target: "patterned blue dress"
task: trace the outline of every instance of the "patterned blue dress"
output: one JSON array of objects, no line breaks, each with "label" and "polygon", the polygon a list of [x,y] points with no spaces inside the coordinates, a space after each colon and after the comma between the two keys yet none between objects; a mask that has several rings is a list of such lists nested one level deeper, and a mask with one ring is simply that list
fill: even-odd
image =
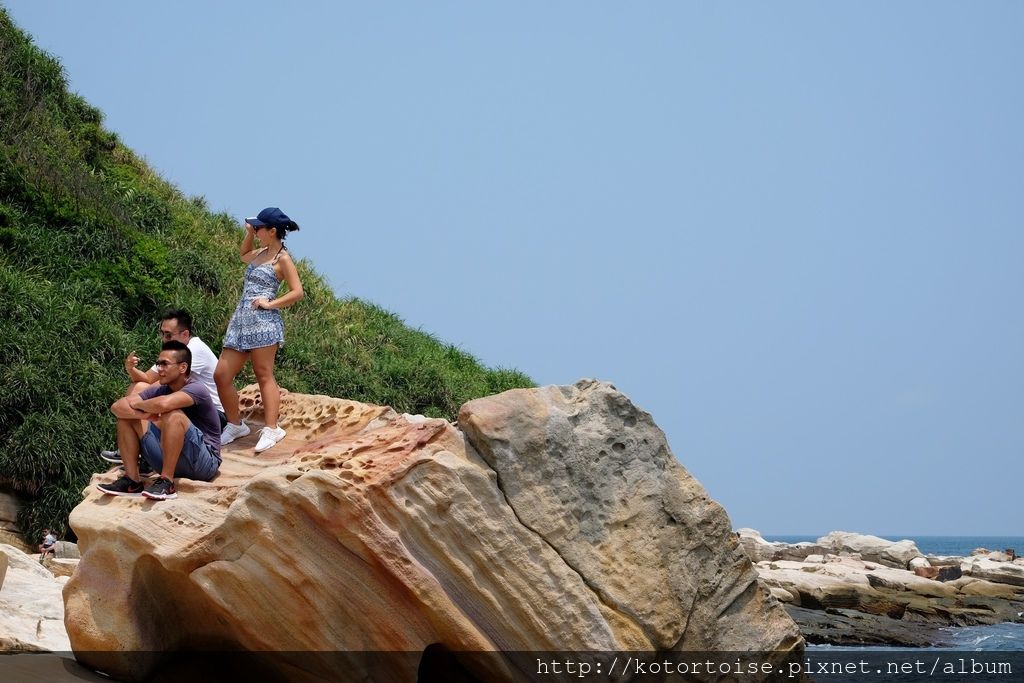
[{"label": "patterned blue dress", "polygon": [[228,326],[223,345],[228,348],[243,351],[274,345],[284,346],[284,328],[280,310],[252,309],[252,301],[263,296],[269,300],[275,299],[280,285],[274,270],[274,265],[280,256],[280,251],[273,261],[257,265],[249,264],[245,272],[242,295]]}]

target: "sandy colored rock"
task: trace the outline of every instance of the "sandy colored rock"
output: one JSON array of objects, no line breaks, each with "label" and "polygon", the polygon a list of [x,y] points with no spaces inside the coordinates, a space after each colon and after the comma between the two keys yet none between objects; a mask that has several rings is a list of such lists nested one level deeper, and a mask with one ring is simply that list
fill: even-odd
[{"label": "sandy colored rock", "polygon": [[958,583],[957,588],[963,595],[990,597],[1012,600],[1024,601],[1024,588],[1012,586],[1012,585],[996,583],[971,577],[965,577],[955,582],[950,582],[950,586]]},{"label": "sandy colored rock", "polygon": [[9,565],[0,592],[0,651],[70,651],[70,644],[63,623],[64,610],[61,593],[64,583],[58,580],[33,557],[10,545],[0,543],[0,553]]},{"label": "sandy colored rock", "polygon": [[573,386],[511,391],[467,403],[460,411],[458,423],[478,452],[497,473],[500,487],[521,522],[545,540],[596,591],[603,603],[637,625],[655,649],[712,650],[770,650],[795,647],[800,634],[780,606],[759,589],[756,573],[740,548],[725,512],[673,456],[663,434],[648,415],[610,385],[586,379]]},{"label": "sandy colored rock", "polygon": [[992,560],[985,556],[973,556],[963,560],[961,567],[963,573],[973,577],[997,583],[1001,583],[1024,587],[1024,565],[1020,565],[1013,562]]},{"label": "sandy colored rock", "polygon": [[[225,448],[221,474],[212,482],[179,481],[177,500],[103,497],[91,484],[71,518],[83,559],[65,590],[68,635],[79,660],[111,673],[144,675],[158,660],[142,661],[126,652],[210,647],[254,650],[335,651],[401,650],[415,653],[437,644],[454,651],[667,649],[708,642],[718,649],[802,649],[797,627],[761,587],[731,533],[726,515],[671,457],[662,437],[648,450],[633,441],[638,434],[652,440],[654,430],[633,430],[621,416],[650,420],[608,385],[511,392],[477,402],[463,414],[474,427],[474,443],[488,451],[489,465],[456,427],[443,420],[398,415],[390,409],[320,396],[284,395],[281,422],[289,436],[276,447],[255,457],[255,434]],[[551,396],[575,397],[573,410],[592,416],[585,435],[575,432],[569,415],[546,425],[534,423]],[[415,679],[416,660],[385,659],[373,672],[375,678]],[[537,482],[538,492],[524,491],[521,467],[525,462],[558,478]],[[328,676],[336,671],[326,657],[306,657],[303,676]],[[256,427],[262,412],[254,386],[242,391],[242,404]],[[517,677],[513,670],[471,669],[473,674],[491,681]],[[503,440],[516,433],[538,448],[516,451],[519,441]],[[556,515],[549,521],[534,519],[531,505]],[[114,479],[114,471],[94,477],[94,483]],[[591,459],[601,449],[615,457]],[[610,472],[618,481],[598,486]]]},{"label": "sandy colored rock", "polygon": [[79,563],[78,559],[63,559],[59,558],[53,559],[48,557],[44,562],[44,567],[52,573],[56,577],[68,577],[72,576]]}]

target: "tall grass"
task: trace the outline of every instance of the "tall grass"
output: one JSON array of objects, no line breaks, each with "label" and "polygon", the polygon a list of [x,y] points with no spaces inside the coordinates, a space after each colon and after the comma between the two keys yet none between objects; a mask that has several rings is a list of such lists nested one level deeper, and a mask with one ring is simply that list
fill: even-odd
[{"label": "tall grass", "polygon": [[[114,420],[108,409],[128,383],[120,361],[132,349],[148,360],[159,352],[155,329],[162,309],[186,307],[197,322],[195,331],[217,350],[241,288],[242,269],[236,254],[242,231],[228,215],[210,213],[203,199],[186,197],[152,171],[102,126],[102,114],[68,90],[62,66],[31,43],[0,7],[0,388],[0,489],[13,490],[26,499],[19,525],[30,539],[45,526],[66,530],[66,518],[92,473],[102,466],[95,453],[114,444]],[[339,299],[307,261],[297,263],[307,297],[286,312],[287,343],[279,356],[278,382],[294,391],[325,394],[392,406],[400,411],[454,419],[460,405],[469,399],[533,383],[515,370],[484,368],[473,356],[403,322],[380,307],[353,298]],[[238,382],[252,382],[250,370]]]}]

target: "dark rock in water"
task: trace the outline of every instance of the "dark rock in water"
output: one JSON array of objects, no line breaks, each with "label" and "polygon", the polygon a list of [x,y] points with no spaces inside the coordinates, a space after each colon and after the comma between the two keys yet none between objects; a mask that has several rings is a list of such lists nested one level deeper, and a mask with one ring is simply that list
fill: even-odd
[{"label": "dark rock in water", "polygon": [[845,609],[830,608],[822,611],[786,605],[786,610],[797,623],[809,643],[848,646],[883,646],[916,647],[951,646],[950,636],[935,623],[910,621]]}]

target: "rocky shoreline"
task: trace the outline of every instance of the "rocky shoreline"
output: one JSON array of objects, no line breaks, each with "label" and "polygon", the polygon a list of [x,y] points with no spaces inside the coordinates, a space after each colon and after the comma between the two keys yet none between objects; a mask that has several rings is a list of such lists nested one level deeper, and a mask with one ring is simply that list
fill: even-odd
[{"label": "rocky shoreline", "polygon": [[1016,558],[1014,553],[979,549],[967,557],[924,556],[910,540],[894,542],[872,536],[835,531],[811,543],[790,544],[765,541],[758,532],[749,528],[736,531],[741,547],[754,564],[761,582],[786,608],[810,644],[919,647],[950,645],[948,627],[988,625],[1006,622],[1024,623],[1024,558]]}]

